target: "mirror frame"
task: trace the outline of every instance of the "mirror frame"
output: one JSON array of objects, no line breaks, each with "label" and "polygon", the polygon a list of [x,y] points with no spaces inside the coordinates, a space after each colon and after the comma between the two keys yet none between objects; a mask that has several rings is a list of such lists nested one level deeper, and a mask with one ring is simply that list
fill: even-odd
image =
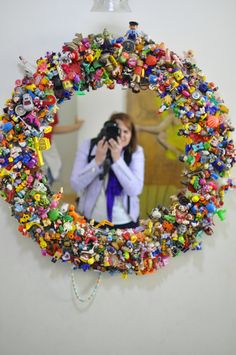
[{"label": "mirror frame", "polygon": [[[139,31],[135,39],[124,36],[116,38],[106,30],[101,34],[84,37],[78,33],[71,42],[65,43],[61,53],[48,52],[43,58],[38,59],[35,73],[27,72],[23,79],[16,81],[12,97],[8,99],[1,115],[0,148],[0,194],[11,207],[12,213],[19,223],[18,230],[39,244],[42,255],[51,257],[53,262],[60,261],[72,264],[73,269],[94,269],[103,272],[121,272],[125,278],[130,273],[141,274],[150,273],[166,265],[170,258],[182,252],[201,249],[201,238],[203,233],[212,235],[215,215],[224,220],[224,192],[236,187],[229,177],[229,171],[235,162],[234,144],[229,135],[233,128],[228,118],[228,110],[223,101],[217,94],[217,88],[214,83],[208,82],[193,60],[191,53],[184,57],[179,56],[164,45],[156,43]],[[182,176],[184,188],[171,198],[170,207],[158,206],[152,210],[146,220],[141,221],[140,227],[126,230],[102,229],[100,227],[111,223],[102,220],[96,227],[75,211],[75,206],[60,203],[62,191],[56,193],[51,190],[41,169],[43,162],[42,150],[49,149],[50,145],[44,134],[48,131],[53,115],[58,109],[57,105],[70,98],[74,92],[81,95],[87,90],[94,90],[104,85],[113,90],[116,84],[125,85],[137,93],[142,89],[154,90],[162,100],[161,111],[172,109],[183,125],[178,134],[186,141],[185,154],[179,158],[185,165]]]}]

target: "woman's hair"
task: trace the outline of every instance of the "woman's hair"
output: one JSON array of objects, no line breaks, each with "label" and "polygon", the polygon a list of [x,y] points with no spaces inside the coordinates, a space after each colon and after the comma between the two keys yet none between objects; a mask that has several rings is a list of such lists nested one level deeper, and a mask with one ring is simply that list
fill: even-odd
[{"label": "woman's hair", "polygon": [[118,120],[122,121],[125,125],[131,132],[131,138],[130,142],[128,146],[130,147],[131,153],[135,152],[135,151],[137,148],[137,136],[135,126],[132,119],[130,115],[129,115],[125,113],[121,112],[119,113],[115,113],[110,116],[109,121],[115,122]]}]

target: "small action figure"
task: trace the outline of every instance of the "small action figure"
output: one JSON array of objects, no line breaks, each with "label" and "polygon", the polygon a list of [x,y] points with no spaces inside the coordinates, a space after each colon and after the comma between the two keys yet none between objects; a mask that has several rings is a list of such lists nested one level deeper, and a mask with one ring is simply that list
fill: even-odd
[{"label": "small action figure", "polygon": [[141,34],[139,30],[137,29],[138,27],[138,23],[134,21],[130,21],[129,24],[129,29],[126,34],[125,37],[125,38],[129,40],[136,41],[137,39]]}]

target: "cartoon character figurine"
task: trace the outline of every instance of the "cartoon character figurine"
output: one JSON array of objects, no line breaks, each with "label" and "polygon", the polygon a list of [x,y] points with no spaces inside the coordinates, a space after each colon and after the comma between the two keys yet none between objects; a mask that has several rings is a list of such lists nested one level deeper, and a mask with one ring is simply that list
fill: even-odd
[{"label": "cartoon character figurine", "polygon": [[126,52],[131,53],[135,51],[135,45],[139,37],[141,37],[141,33],[138,29],[137,31],[138,23],[134,21],[130,21],[129,24],[129,30],[125,33],[123,44],[122,42],[123,50]]},{"label": "cartoon character figurine", "polygon": [[144,75],[144,62],[142,60],[138,59],[135,67],[134,70],[133,74],[131,87],[133,88],[133,92],[137,92],[136,93],[140,91],[140,83],[141,79]]},{"label": "cartoon character figurine", "polygon": [[130,21],[129,24],[129,29],[126,34],[125,37],[125,38],[129,40],[136,41],[139,36],[140,36],[140,31],[136,28],[138,28],[138,23],[134,21]]}]

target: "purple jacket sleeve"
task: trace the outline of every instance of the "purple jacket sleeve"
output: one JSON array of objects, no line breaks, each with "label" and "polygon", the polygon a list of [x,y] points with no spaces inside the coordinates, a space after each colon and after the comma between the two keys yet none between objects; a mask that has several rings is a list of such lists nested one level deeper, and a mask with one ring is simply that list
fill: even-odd
[{"label": "purple jacket sleeve", "polygon": [[124,190],[127,195],[131,196],[135,196],[139,195],[142,191],[144,182],[144,154],[142,146],[138,146],[136,151],[132,155],[132,159],[129,167],[125,162],[121,156],[116,162],[112,164],[112,169],[118,179]]},{"label": "purple jacket sleeve", "polygon": [[77,152],[70,180],[72,188],[78,193],[82,190],[86,188],[102,171],[102,167],[101,169],[96,163],[94,158],[89,164],[87,161],[89,152],[90,144],[90,140],[86,140],[86,141],[82,143]]}]

